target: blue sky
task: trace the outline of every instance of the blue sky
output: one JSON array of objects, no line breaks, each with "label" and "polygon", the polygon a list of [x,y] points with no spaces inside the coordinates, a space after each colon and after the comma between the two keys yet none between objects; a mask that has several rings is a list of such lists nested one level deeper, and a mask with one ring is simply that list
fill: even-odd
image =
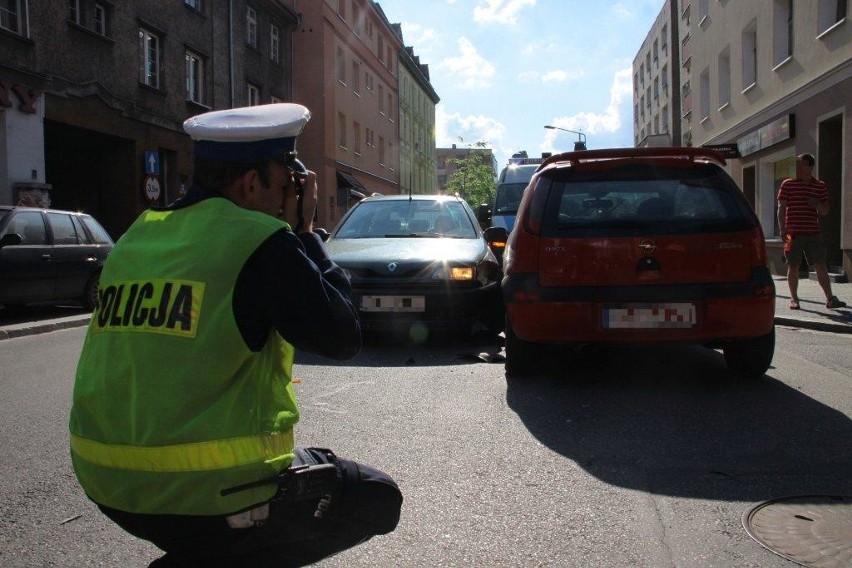
[{"label": "blue sky", "polygon": [[571,151],[578,135],[542,128],[548,124],[584,133],[589,149],[632,146],[632,61],[664,4],[664,0],[378,0],[390,23],[401,23],[404,41],[429,67],[432,84],[441,100],[436,109],[436,145],[465,147],[484,140],[494,151],[501,169],[513,152],[526,149],[531,157],[544,151]]}]

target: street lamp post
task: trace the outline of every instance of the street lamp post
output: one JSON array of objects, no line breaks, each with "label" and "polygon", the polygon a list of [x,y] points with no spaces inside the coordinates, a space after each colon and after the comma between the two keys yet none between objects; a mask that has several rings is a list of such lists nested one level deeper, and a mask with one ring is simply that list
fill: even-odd
[{"label": "street lamp post", "polygon": [[574,151],[582,151],[587,150],[586,143],[586,136],[582,132],[571,130],[564,128],[551,125],[545,125],[544,128],[547,129],[552,129],[559,130],[579,135],[578,136],[578,140],[574,143]]}]

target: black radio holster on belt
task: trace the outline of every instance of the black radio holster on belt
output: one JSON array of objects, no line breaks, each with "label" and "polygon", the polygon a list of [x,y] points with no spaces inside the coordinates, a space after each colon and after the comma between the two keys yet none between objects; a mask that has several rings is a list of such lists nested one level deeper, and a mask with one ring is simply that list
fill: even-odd
[{"label": "black radio holster on belt", "polygon": [[[224,489],[220,493],[223,497],[241,491],[261,486],[274,484],[279,487],[273,500],[307,501],[320,498],[326,495],[335,495],[339,493],[342,480],[342,474],[339,469],[334,456],[330,451],[311,448],[307,450],[297,450],[299,459],[298,465],[292,465],[274,476]],[[327,453],[322,461],[329,460],[322,464],[315,456],[317,451]],[[313,463],[304,463],[306,460]]]}]

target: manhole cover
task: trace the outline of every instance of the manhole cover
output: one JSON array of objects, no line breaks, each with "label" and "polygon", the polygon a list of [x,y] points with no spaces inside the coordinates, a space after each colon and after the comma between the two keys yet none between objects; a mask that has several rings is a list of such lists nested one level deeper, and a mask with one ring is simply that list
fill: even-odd
[{"label": "manhole cover", "polygon": [[835,568],[847,568],[852,566],[852,496],[797,496],[768,501],[755,505],[743,515],[742,522],[745,529],[752,538],[769,550],[787,559],[806,567]]}]

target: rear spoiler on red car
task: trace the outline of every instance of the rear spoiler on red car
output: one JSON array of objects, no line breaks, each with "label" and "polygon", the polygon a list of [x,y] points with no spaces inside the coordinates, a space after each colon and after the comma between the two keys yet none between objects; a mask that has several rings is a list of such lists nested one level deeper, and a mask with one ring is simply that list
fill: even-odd
[{"label": "rear spoiler on red car", "polygon": [[539,166],[538,172],[550,165],[556,163],[566,164],[575,167],[587,167],[594,168],[595,163],[607,162],[607,167],[611,166],[613,160],[622,161],[628,163],[632,161],[647,162],[651,161],[661,165],[674,165],[697,162],[713,163],[723,167],[726,163],[725,157],[719,152],[708,148],[694,147],[649,147],[645,148],[616,148],[560,153],[548,158]]}]

